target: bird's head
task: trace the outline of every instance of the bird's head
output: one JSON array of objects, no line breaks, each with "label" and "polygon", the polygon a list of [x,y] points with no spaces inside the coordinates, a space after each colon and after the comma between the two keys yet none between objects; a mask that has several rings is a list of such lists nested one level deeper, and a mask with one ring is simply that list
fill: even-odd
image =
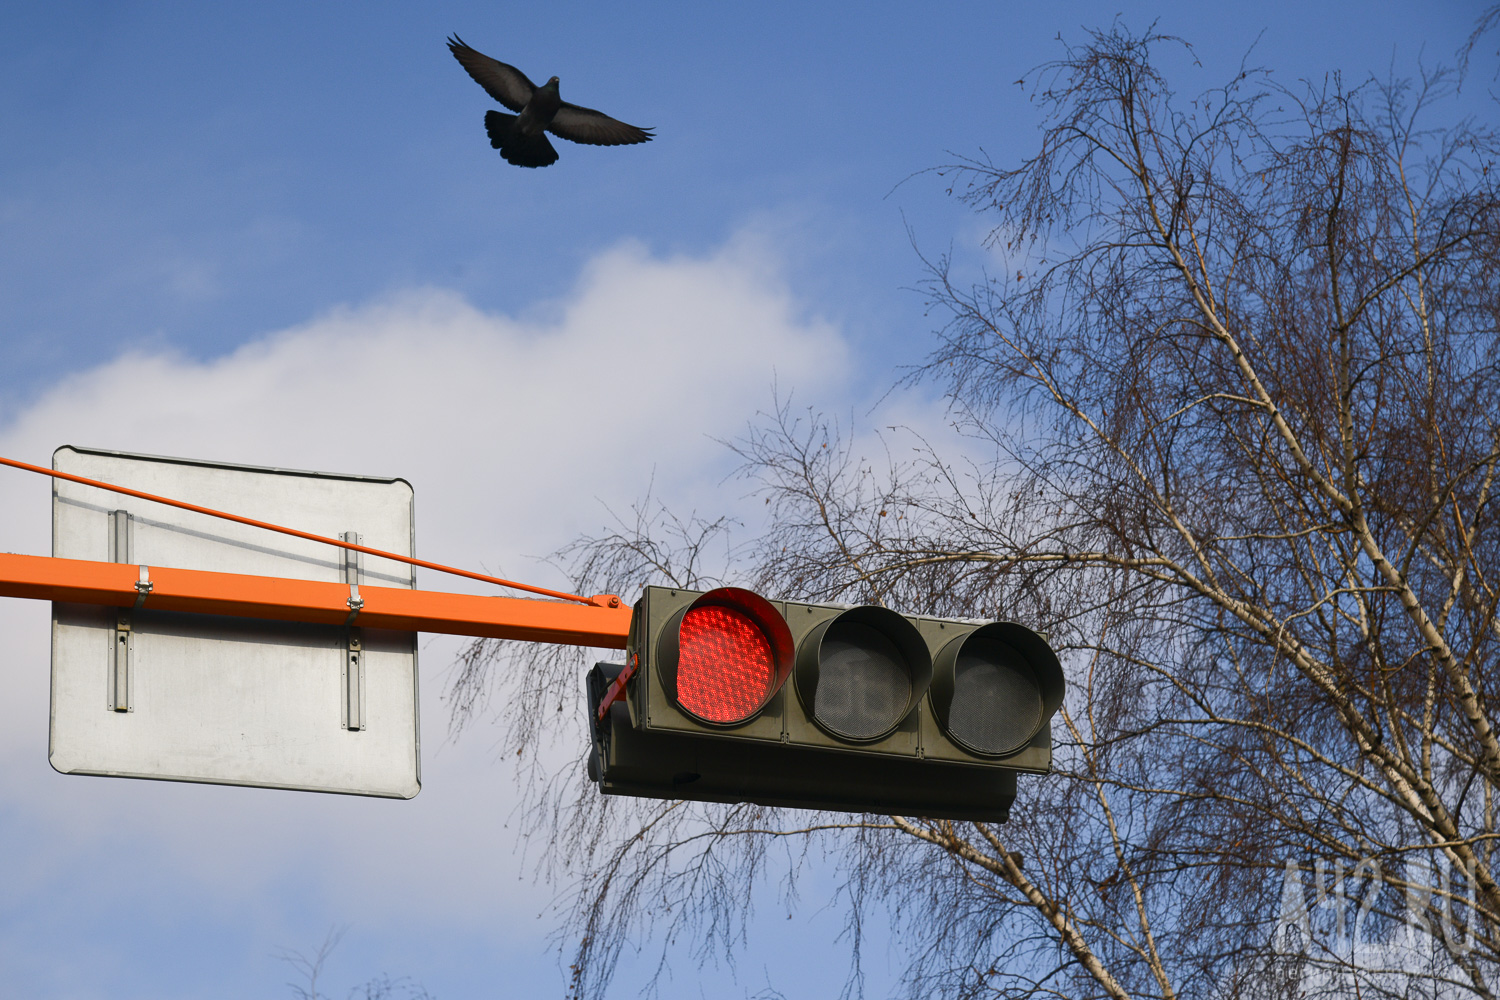
[{"label": "bird's head", "polygon": [[553,75],[547,82],[546,86],[557,89],[559,84],[559,77]]}]

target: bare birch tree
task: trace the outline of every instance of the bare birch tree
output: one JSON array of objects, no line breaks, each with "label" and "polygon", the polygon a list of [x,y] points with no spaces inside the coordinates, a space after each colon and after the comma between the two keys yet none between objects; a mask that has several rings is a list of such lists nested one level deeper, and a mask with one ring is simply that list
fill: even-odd
[{"label": "bare birch tree", "polygon": [[[909,378],[945,389],[962,445],[887,436],[896,458],[868,462],[846,428],[781,407],[736,445],[772,513],[766,533],[710,561],[730,526],[672,519],[644,505],[637,520],[569,549],[583,593],[655,582],[709,585],[708,566],[762,592],[791,598],[874,601],[912,612],[1013,618],[1049,633],[1069,669],[1070,697],[1055,723],[1057,773],[1026,781],[1007,825],[599,799],[579,780],[538,794],[556,877],[572,881],[576,992],[601,995],[624,943],[651,933],[704,959],[732,956],[746,937],[755,885],[815,860],[838,869],[857,961],[862,922],[878,911],[895,921],[911,995],[1115,997],[1371,995],[1494,996],[1500,955],[1500,714],[1500,523],[1500,208],[1491,131],[1466,120],[1427,130],[1456,82],[1439,71],[1416,83],[1284,90],[1247,68],[1222,87],[1182,101],[1157,67],[1175,39],[1101,31],[1035,76],[1033,94],[1048,118],[1039,153],[1015,168],[968,158],[943,171],[959,196],[994,222],[989,245],[1004,274],[961,283],[946,258],[930,262],[930,300],[947,317],[928,362]],[[518,742],[539,738],[533,720],[576,704],[577,662],[557,658],[512,671]],[[497,649],[475,646],[456,690],[460,712],[484,690]]]}]

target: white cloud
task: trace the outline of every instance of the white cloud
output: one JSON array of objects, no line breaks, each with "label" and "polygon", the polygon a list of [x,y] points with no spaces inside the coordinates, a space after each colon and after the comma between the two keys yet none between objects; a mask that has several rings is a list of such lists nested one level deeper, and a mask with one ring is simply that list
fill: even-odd
[{"label": "white cloud", "polygon": [[[138,352],[68,377],[0,430],[0,454],[42,464],[61,443],[286,467],[406,477],[416,489],[419,555],[555,585],[561,578],[532,559],[602,521],[600,499],[622,509],[648,487],[679,506],[711,509],[731,459],[714,439],[734,436],[768,400],[772,378],[811,397],[838,386],[846,366],[845,343],[831,325],[805,317],[776,275],[774,257],[743,240],[706,259],[654,257],[638,246],[622,246],[595,258],[563,302],[516,304],[519,318],[482,314],[453,293],[425,288],[338,310],[208,362]],[[523,878],[507,830],[514,790],[484,733],[436,751],[445,728],[439,677],[459,644],[448,638],[423,644],[424,791],[411,803],[56,775],[46,763],[48,609],[37,602],[0,601],[8,695],[0,701],[0,841],[15,876],[0,880],[0,912],[30,917],[32,927],[0,946],[0,980],[48,989],[47,940],[59,927],[108,926],[144,912],[198,912],[267,947],[346,921],[365,929],[417,924],[427,931],[538,935],[535,917],[547,895]],[[48,553],[49,485],[43,478],[0,472],[0,549]],[[76,969],[69,976],[77,995],[121,995],[117,985]],[[124,946],[106,938],[69,954],[99,956],[101,978]],[[460,590],[462,582],[423,572],[422,586]]]}]

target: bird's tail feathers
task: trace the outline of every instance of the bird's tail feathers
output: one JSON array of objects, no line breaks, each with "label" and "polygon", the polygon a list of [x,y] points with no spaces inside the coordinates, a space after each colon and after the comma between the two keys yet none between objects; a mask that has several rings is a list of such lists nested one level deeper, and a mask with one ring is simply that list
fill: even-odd
[{"label": "bird's tail feathers", "polygon": [[498,150],[506,161],[515,165],[527,167],[543,167],[553,163],[560,157],[544,132],[531,137],[517,132],[514,127],[517,116],[491,110],[485,114],[485,123],[492,147]]},{"label": "bird's tail feathers", "polygon": [[485,113],[485,125],[493,148],[501,149],[512,140],[514,126],[518,116],[491,110]]}]

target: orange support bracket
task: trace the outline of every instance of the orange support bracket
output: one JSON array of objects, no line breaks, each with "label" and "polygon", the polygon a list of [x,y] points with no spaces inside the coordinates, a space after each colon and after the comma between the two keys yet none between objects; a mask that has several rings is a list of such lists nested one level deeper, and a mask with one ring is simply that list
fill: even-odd
[{"label": "orange support bracket", "polygon": [[121,607],[135,607],[219,615],[473,636],[621,649],[626,646],[632,611],[607,595],[596,596],[597,604],[462,594],[360,585],[356,591],[348,584],[0,553],[0,596]]}]

